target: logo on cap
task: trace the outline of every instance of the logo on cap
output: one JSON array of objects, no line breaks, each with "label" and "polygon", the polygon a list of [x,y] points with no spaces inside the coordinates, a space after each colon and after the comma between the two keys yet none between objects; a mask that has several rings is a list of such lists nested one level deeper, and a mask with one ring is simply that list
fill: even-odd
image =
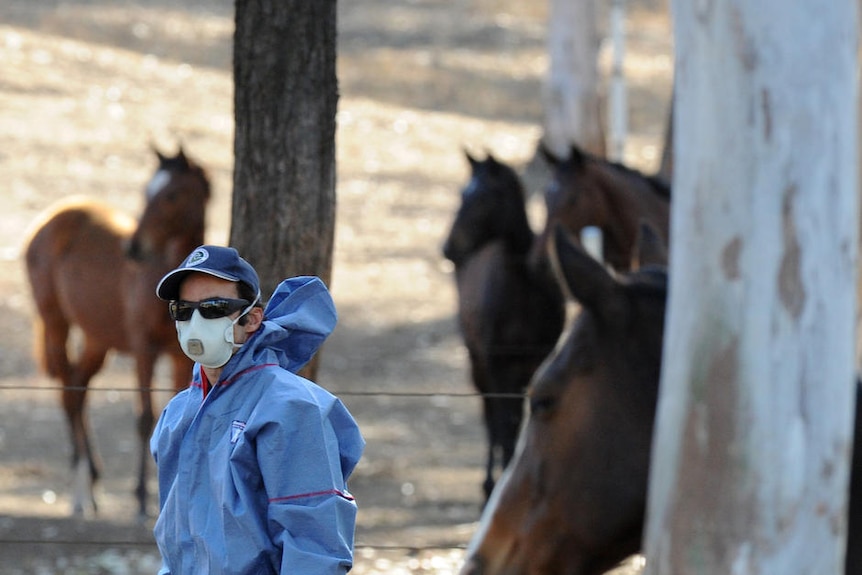
[{"label": "logo on cap", "polygon": [[186,263],[186,267],[196,266],[201,264],[208,259],[209,255],[205,249],[198,249],[193,252],[189,257]]}]

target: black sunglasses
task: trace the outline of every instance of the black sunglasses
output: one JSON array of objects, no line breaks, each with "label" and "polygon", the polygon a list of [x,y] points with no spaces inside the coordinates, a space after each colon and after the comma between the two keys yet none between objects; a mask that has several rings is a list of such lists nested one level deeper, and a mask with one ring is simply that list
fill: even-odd
[{"label": "black sunglasses", "polygon": [[251,303],[244,299],[220,298],[212,298],[196,302],[181,300],[172,300],[169,304],[169,312],[173,321],[189,321],[191,318],[195,309],[199,309],[201,316],[205,319],[217,319],[227,316],[248,306]]}]

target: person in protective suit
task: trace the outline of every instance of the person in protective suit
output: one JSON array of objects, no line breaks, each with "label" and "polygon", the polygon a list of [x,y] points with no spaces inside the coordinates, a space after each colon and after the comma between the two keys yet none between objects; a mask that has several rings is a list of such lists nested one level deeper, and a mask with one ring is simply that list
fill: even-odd
[{"label": "person in protective suit", "polygon": [[345,574],[352,566],[357,505],[346,484],[364,449],[364,441],[352,416],[338,398],[296,373],[309,361],[336,324],[336,312],[330,294],[319,277],[294,277],[281,282],[263,309],[258,274],[233,248],[205,245],[194,250],[178,268],[165,275],[155,289],[159,298],[167,300],[182,349],[195,362],[190,387],[175,396],[162,412],[150,442],[158,471],[160,513],[153,531],[163,559],[160,575],[275,574]]}]

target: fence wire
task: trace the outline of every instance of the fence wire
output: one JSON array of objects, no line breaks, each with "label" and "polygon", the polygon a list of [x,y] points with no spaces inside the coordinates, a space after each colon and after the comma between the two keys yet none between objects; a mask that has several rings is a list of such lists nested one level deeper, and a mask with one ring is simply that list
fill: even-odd
[{"label": "fence wire", "polygon": [[[478,392],[400,391],[368,390],[364,391],[346,390],[327,390],[332,394],[341,397],[373,397],[425,399],[439,397],[462,398],[526,398],[526,393],[482,393]],[[121,548],[155,548],[155,541],[131,540],[94,540],[38,538],[10,538],[0,537],[0,545],[21,546],[51,546]],[[466,551],[467,545],[452,544],[444,545],[440,544],[418,545],[394,544],[379,544],[363,542],[354,543],[354,551],[367,550],[397,552],[408,554],[441,551]],[[0,385],[0,393],[7,391],[37,391],[44,392],[81,391],[103,393],[138,393],[142,389],[135,387],[83,387],[65,387],[61,385]],[[148,390],[153,393],[175,393],[174,388],[152,387]]]},{"label": "fence wire", "polygon": [[[470,397],[493,398],[526,398],[526,393],[505,393],[493,392],[489,393],[471,392],[412,391],[387,391],[379,390],[363,391],[337,390],[327,389],[327,391],[338,397],[394,397],[407,398],[452,397],[459,398]],[[58,385],[50,386],[6,385],[0,385],[0,391],[84,391],[88,393],[95,392],[129,392],[136,393],[147,388],[127,387],[94,387],[74,386],[66,387]],[[148,390],[153,393],[175,393],[174,388],[152,387]]]}]

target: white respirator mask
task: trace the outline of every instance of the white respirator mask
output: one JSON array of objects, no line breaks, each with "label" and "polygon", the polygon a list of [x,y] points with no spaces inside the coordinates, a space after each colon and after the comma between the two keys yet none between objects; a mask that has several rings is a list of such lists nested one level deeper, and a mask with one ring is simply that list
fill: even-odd
[{"label": "white respirator mask", "polygon": [[234,327],[240,319],[252,309],[258,298],[244,309],[236,319],[232,319],[228,316],[212,319],[204,319],[199,310],[195,308],[189,321],[175,321],[179,342],[183,351],[191,360],[195,361],[208,368],[218,368],[223,366],[229,361],[233,354],[242,344],[235,343],[234,336]]}]

